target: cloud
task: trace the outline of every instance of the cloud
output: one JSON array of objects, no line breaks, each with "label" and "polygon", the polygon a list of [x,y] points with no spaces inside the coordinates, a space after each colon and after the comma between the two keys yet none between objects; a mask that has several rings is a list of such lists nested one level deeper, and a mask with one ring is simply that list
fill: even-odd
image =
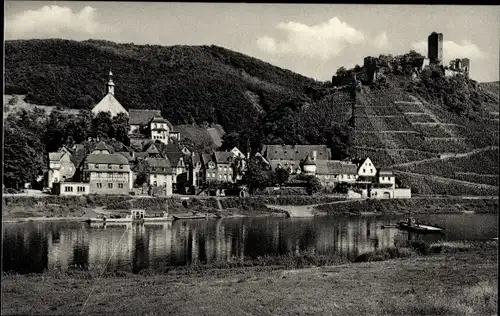
[{"label": "cloud", "polygon": [[[457,43],[453,41],[443,41],[443,58],[445,63],[449,62],[451,59],[460,58],[468,58],[472,60],[476,59],[481,59],[485,57],[485,53],[481,51],[478,46],[468,41],[464,40],[460,43]],[[411,48],[427,57],[428,46],[427,41],[421,41],[419,42],[412,43]]]},{"label": "cloud", "polygon": [[375,47],[379,49],[386,49],[390,47],[388,36],[386,32],[382,32],[374,38],[372,42]]},{"label": "cloud", "polygon": [[348,46],[362,43],[365,38],[364,34],[360,31],[334,17],[327,21],[322,23],[310,26],[300,23],[295,22],[279,23],[276,27],[286,33],[286,40],[279,41],[272,37],[268,36],[262,36],[257,39],[257,47],[268,54],[277,55],[285,54],[290,55],[296,55],[307,58],[319,59],[324,61],[340,54]]},{"label": "cloud", "polygon": [[44,6],[37,10],[29,10],[19,13],[6,22],[6,31],[16,38],[22,38],[38,36],[46,36],[57,35],[65,31],[92,34],[96,33],[102,26],[97,20],[96,10],[89,6],[84,7],[80,12],[73,13],[71,8],[52,5],[50,6]]}]

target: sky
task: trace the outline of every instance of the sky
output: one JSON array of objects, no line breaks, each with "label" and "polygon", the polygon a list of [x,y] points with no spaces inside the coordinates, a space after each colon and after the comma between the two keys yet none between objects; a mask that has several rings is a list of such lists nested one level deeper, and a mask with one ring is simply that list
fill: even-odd
[{"label": "sky", "polygon": [[265,4],[231,3],[122,2],[60,1],[47,2],[35,1],[4,1],[5,39],[60,38],[77,40],[100,39],[121,43],[160,45],[218,45],[322,81],[330,80],[340,66],[350,68],[357,64],[362,65],[364,57],[390,53],[394,55],[406,53],[413,49],[427,56],[427,36],[434,31],[444,34],[444,61],[447,65],[450,59],[467,57],[471,60],[470,77],[480,82],[499,81],[500,6],[424,5],[364,5],[342,4]]}]

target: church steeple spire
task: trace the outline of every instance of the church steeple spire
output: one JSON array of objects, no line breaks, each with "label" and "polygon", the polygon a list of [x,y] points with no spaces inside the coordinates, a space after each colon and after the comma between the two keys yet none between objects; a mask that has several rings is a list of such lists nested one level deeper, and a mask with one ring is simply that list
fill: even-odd
[{"label": "church steeple spire", "polygon": [[109,79],[107,83],[107,93],[110,94],[114,95],[114,88],[115,84],[113,82],[113,78],[112,80],[113,75],[111,69],[109,72]]}]

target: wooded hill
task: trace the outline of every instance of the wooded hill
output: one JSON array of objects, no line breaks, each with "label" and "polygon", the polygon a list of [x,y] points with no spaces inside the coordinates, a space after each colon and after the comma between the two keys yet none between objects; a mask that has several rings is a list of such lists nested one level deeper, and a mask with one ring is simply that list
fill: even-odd
[{"label": "wooded hill", "polygon": [[[444,153],[463,153],[498,144],[498,82],[483,85],[462,76],[446,77],[437,69],[424,70],[412,79],[412,73],[422,56],[414,52],[399,56],[381,56],[383,72],[379,79],[356,87],[349,78],[353,71],[363,70],[359,66],[352,70],[340,69],[334,77],[347,85],[335,88],[331,82],[320,82],[274,66],[254,58],[218,46],[160,46],[124,44],[93,40],[82,42],[52,39],[48,40],[18,40],[5,42],[5,94],[25,95],[28,103],[75,109],[89,108],[104,96],[108,70],[112,69],[116,86],[115,96],[127,108],[161,109],[163,115],[175,125],[205,125],[220,124],[226,132],[223,148],[238,146],[245,152],[249,145],[255,150],[263,144],[326,144],[332,148],[333,159],[349,156],[370,156],[380,166],[389,167],[403,163],[435,158]],[[475,163],[476,169],[464,171],[457,179],[473,172],[481,173],[480,166],[488,166],[490,177],[492,161]],[[440,168],[426,167],[431,174]],[[496,153],[482,157],[497,157]],[[406,171],[418,171],[407,166]]]}]

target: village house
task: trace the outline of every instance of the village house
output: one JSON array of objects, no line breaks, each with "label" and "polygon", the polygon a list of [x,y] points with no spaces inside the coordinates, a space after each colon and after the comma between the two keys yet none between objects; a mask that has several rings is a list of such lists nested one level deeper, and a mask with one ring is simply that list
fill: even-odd
[{"label": "village house", "polygon": [[301,173],[301,162],[309,156],[312,161],[321,160],[329,160],[331,156],[330,151],[326,145],[264,145],[261,153],[264,160],[271,168],[273,170],[277,168],[285,168],[292,174],[297,174]]},{"label": "village house", "polygon": [[[190,183],[196,187],[201,187],[207,182],[214,181],[228,183],[233,183],[242,179],[242,176],[246,167],[246,162],[244,154],[236,147],[229,151],[217,151],[211,154],[204,154],[206,153],[198,154],[192,153],[191,158],[192,162],[189,167]],[[239,164],[239,170],[238,174],[234,174],[233,162]]]},{"label": "village house", "polygon": [[355,183],[358,177],[357,170],[357,166],[354,164],[342,161],[334,160],[318,160],[314,162],[316,168],[315,172],[315,176],[319,179],[323,186],[327,187],[334,186],[338,183]]},{"label": "village house", "polygon": [[173,184],[174,173],[169,162],[168,158],[149,158],[144,161],[146,165],[146,172],[148,175],[148,185],[152,186],[154,191],[158,195],[167,196],[171,196],[173,192]]},{"label": "village house", "polygon": [[390,188],[395,189],[396,184],[395,180],[395,176],[393,172],[389,170],[381,169],[380,169],[378,173],[378,182],[382,184],[386,184],[390,185]]},{"label": "village house", "polygon": [[101,141],[92,152],[84,159],[81,172],[82,176],[82,181],[90,183],[90,193],[105,194],[128,194],[132,188],[132,173],[128,159],[118,153],[112,153],[112,150],[108,148],[108,146]]},{"label": "village house", "polygon": [[54,183],[64,182],[70,179],[74,176],[76,169],[74,164],[71,159],[71,153],[64,147],[57,152],[53,152],[49,153],[48,165],[46,181],[45,187],[52,188]]},{"label": "village house", "polygon": [[373,164],[370,158],[367,157],[365,160],[360,163],[356,164],[359,166],[357,168],[358,182],[368,183],[372,183],[376,181],[377,170]]}]

